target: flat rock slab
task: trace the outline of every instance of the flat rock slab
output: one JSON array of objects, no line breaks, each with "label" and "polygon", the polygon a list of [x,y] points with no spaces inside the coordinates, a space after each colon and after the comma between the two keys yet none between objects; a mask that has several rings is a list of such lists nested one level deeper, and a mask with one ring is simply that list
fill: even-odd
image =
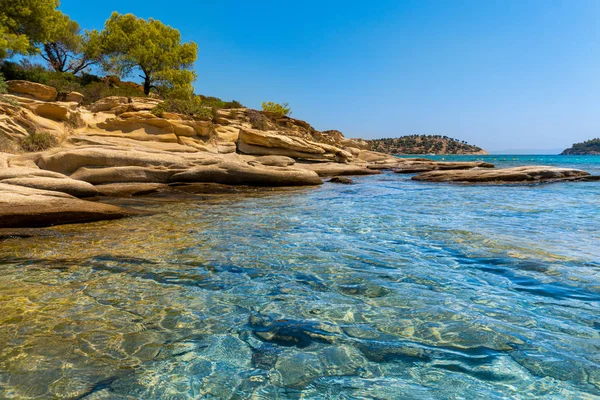
[{"label": "flat rock slab", "polygon": [[222,162],[222,163],[196,167],[180,173],[173,175],[171,179],[171,183],[181,182],[216,183],[234,185],[263,186],[279,187],[280,186],[304,186],[319,185],[323,183],[315,172],[301,169],[284,168],[280,167],[253,166],[248,164],[236,162]]},{"label": "flat rock slab", "polygon": [[116,219],[138,215],[144,215],[145,213],[138,211],[105,204],[81,200],[67,194],[56,192],[0,183],[0,228],[42,227],[63,224],[77,223]]},{"label": "flat rock slab", "polygon": [[468,170],[476,168],[488,168],[486,169],[494,168],[494,165],[489,163],[476,161],[474,162],[454,162],[432,161],[415,160],[413,161],[401,161],[393,167],[395,173],[415,173],[432,171],[459,170]]},{"label": "flat rock slab", "polygon": [[436,171],[427,172],[416,176],[412,178],[414,180],[432,182],[452,182],[475,183],[520,183],[543,182],[578,180],[584,180],[591,175],[585,171],[574,169],[560,168],[548,166],[527,166],[502,169],[482,169],[460,170]]},{"label": "flat rock slab", "polygon": [[141,196],[171,190],[171,189],[168,185],[159,183],[115,183],[111,184],[106,184],[95,186],[101,195],[113,197],[124,197]]},{"label": "flat rock slab", "polygon": [[299,163],[295,164],[296,168],[304,169],[316,172],[321,177],[338,176],[347,175],[345,176],[372,175],[379,174],[382,172],[367,168],[363,165],[339,163],[327,162],[325,163]]}]

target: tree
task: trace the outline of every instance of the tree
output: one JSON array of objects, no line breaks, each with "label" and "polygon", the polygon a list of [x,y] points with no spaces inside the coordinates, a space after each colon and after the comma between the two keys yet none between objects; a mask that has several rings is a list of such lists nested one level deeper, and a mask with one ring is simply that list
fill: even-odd
[{"label": "tree", "polygon": [[285,103],[281,104],[272,102],[262,102],[262,110],[266,112],[270,112],[276,114],[280,116],[284,116],[291,115],[291,108],[289,107],[289,103]]},{"label": "tree", "polygon": [[51,19],[49,27],[49,40],[41,44],[41,56],[56,72],[69,72],[76,74],[88,67],[99,62],[101,57],[101,42],[99,33],[96,30],[88,31],[81,35],[81,29],[78,23],[72,20],[66,15],[61,12],[57,12]]},{"label": "tree", "polygon": [[171,94],[184,97],[189,97],[193,91],[192,84],[196,77],[195,72],[191,70],[197,56],[197,45],[193,42],[181,43],[180,31],[168,26],[157,20],[151,19],[145,20],[132,14],[122,15],[114,12],[105,24],[105,29],[101,34],[104,51],[107,56],[104,62],[105,69],[121,76],[126,76],[136,71],[142,72],[139,76],[143,79],[144,92],[147,96],[153,87],[160,87]]},{"label": "tree", "polygon": [[51,21],[58,11],[56,9],[59,4],[59,0],[0,0],[0,58],[5,58],[14,54],[32,54],[37,51],[36,44],[41,43],[48,40],[50,36]]}]

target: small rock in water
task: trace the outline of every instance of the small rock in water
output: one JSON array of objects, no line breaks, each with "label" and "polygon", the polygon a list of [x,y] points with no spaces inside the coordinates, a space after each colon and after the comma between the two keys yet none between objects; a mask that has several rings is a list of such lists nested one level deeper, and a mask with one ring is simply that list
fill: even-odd
[{"label": "small rock in water", "polygon": [[253,334],[261,340],[277,344],[283,346],[294,346],[300,348],[306,348],[314,342],[332,343],[334,340],[334,334],[342,334],[339,328],[316,322],[285,319],[271,320],[265,317],[254,315],[249,319]]},{"label": "small rock in water", "polygon": [[351,179],[346,177],[336,176],[327,181],[333,183],[346,184],[354,184],[354,181]]}]

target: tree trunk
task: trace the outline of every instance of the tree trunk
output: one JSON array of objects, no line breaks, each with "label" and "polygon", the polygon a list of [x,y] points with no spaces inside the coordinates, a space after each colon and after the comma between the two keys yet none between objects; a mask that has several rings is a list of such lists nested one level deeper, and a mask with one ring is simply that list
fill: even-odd
[{"label": "tree trunk", "polygon": [[150,93],[151,85],[151,80],[149,75],[146,75],[144,78],[144,93],[147,97]]}]

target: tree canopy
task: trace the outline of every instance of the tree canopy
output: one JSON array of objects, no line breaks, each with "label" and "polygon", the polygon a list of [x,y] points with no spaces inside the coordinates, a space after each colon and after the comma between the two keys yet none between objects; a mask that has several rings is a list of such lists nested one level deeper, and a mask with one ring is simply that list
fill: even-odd
[{"label": "tree canopy", "polygon": [[181,43],[181,36],[178,30],[153,19],[144,20],[132,14],[121,15],[115,12],[106,22],[104,31],[101,33],[104,50],[107,56],[104,63],[106,69],[120,76],[126,76],[136,71],[140,72],[140,76],[144,81],[143,85],[146,96],[150,93],[151,88],[159,88],[173,94],[189,96],[193,92],[192,83],[196,77],[195,71],[191,70],[197,56],[197,45],[193,42]]},{"label": "tree canopy", "polygon": [[36,45],[47,41],[51,38],[52,25],[51,21],[59,12],[57,8],[59,4],[59,0],[0,0],[0,58],[5,58],[14,54],[32,54],[36,52]]},{"label": "tree canopy", "polygon": [[93,64],[98,63],[102,55],[102,49],[100,35],[96,30],[87,31],[82,35],[80,25],[61,12],[58,12],[50,18],[48,40],[41,44],[41,55],[56,72],[69,72],[76,74]]}]

